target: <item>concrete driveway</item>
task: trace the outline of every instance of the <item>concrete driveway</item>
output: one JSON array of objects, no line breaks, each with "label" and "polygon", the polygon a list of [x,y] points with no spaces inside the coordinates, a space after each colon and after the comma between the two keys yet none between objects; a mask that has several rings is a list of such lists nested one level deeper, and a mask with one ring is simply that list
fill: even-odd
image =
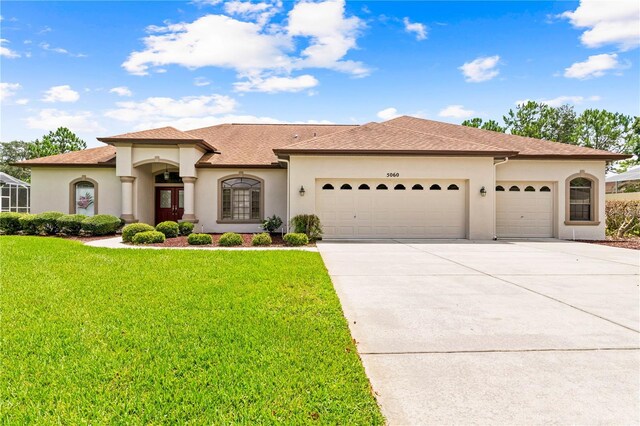
[{"label": "concrete driveway", "polygon": [[430,241],[322,242],[318,246],[335,286],[367,372],[387,420],[391,425],[454,424],[640,424],[640,316],[639,275],[640,255],[637,251],[555,240],[506,242]]}]

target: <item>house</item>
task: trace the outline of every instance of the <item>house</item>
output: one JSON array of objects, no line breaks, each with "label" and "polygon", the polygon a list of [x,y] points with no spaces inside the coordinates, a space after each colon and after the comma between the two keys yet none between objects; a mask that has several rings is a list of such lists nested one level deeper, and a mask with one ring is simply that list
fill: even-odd
[{"label": "house", "polygon": [[607,200],[640,200],[640,166],[630,167],[626,172],[611,175],[606,177],[605,187]]},{"label": "house", "polygon": [[623,159],[625,155],[405,116],[383,122],[358,125],[226,124],[188,131],[167,127],[101,138],[103,147],[25,161],[19,165],[32,168],[32,212],[54,210],[73,213],[118,215],[128,222],[156,223],[164,220],[189,221],[205,232],[258,232],[261,219],[275,214],[285,221],[297,214],[318,214],[324,227],[324,238],[454,238],[483,240],[495,238],[540,237],[603,239],[604,233],[605,162]]}]

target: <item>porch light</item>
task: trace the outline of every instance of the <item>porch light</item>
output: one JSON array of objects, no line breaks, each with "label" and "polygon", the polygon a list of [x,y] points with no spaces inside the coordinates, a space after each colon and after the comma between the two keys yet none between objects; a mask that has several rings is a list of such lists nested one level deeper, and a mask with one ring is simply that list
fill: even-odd
[{"label": "porch light", "polygon": [[169,171],[168,173],[168,169],[167,165],[164,174],[163,172],[164,179],[165,181],[169,181],[170,175]]},{"label": "porch light", "polygon": [[484,186],[482,186],[480,190],[480,194],[483,198],[484,197],[487,195],[487,192]]},{"label": "porch light", "polygon": [[306,191],[305,192],[304,186],[301,186],[299,192],[300,196],[304,196]]}]

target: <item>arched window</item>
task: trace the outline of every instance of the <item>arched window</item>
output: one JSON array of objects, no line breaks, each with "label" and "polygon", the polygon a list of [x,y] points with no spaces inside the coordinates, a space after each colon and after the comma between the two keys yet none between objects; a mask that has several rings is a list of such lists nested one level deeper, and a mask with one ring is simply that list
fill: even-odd
[{"label": "arched window", "polygon": [[432,190],[441,190],[441,189],[440,185],[436,184],[432,184],[434,185],[431,185],[429,189]]},{"label": "arched window", "polygon": [[404,190],[407,188],[402,184],[397,184],[396,186],[395,184],[394,190]]},{"label": "arched window", "polygon": [[73,209],[74,213],[88,216],[92,216],[96,214],[96,185],[88,180],[81,180],[74,183],[74,202],[75,208]]},{"label": "arched window", "polygon": [[504,187],[500,185],[496,186],[495,190],[498,192],[502,192],[505,191]]},{"label": "arched window", "polygon": [[361,190],[368,190],[370,189],[369,185],[365,184],[360,184],[362,185],[359,185],[358,189]]},{"label": "arched window", "polygon": [[226,179],[221,181],[221,200],[220,207],[221,213],[219,217],[224,221],[257,222],[263,218],[262,209],[262,182],[258,179],[241,176]]},{"label": "arched window", "polygon": [[520,188],[518,186],[514,185],[509,188],[509,191],[514,192],[519,192],[520,190]]},{"label": "arched window", "polygon": [[418,184],[416,184],[412,186],[412,190],[422,190],[424,189],[422,185]]},{"label": "arched window", "polygon": [[526,192],[535,192],[535,188],[531,186],[527,186],[524,190]]},{"label": "arched window", "polygon": [[583,177],[579,177],[570,181],[569,189],[570,195],[569,205],[570,209],[570,221],[592,221],[592,194],[593,184],[591,180]]},{"label": "arched window", "polygon": [[375,188],[378,190],[386,190],[389,188],[384,184],[380,184]]},{"label": "arched window", "polygon": [[343,190],[351,190],[352,188],[350,184],[346,184],[346,183],[342,185],[341,185],[340,189]]},{"label": "arched window", "polygon": [[459,190],[459,188],[456,184],[452,184],[447,187],[447,190]]},{"label": "arched window", "polygon": [[333,190],[334,188],[332,184],[328,183],[326,185],[325,183],[322,187],[323,190]]},{"label": "arched window", "polygon": [[540,188],[540,192],[551,192],[551,190],[548,186],[544,186]]}]

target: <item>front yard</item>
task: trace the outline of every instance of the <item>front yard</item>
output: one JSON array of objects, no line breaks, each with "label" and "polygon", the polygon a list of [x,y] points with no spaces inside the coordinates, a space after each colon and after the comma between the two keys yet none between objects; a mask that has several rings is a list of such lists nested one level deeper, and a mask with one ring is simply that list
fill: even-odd
[{"label": "front yard", "polygon": [[4,424],[48,423],[81,424],[119,423],[124,424],[171,423],[226,424],[286,423],[383,424],[383,420],[371,392],[337,298],[319,254],[294,251],[234,252],[94,249],[73,241],[51,238],[0,236],[0,306],[0,422]]}]

